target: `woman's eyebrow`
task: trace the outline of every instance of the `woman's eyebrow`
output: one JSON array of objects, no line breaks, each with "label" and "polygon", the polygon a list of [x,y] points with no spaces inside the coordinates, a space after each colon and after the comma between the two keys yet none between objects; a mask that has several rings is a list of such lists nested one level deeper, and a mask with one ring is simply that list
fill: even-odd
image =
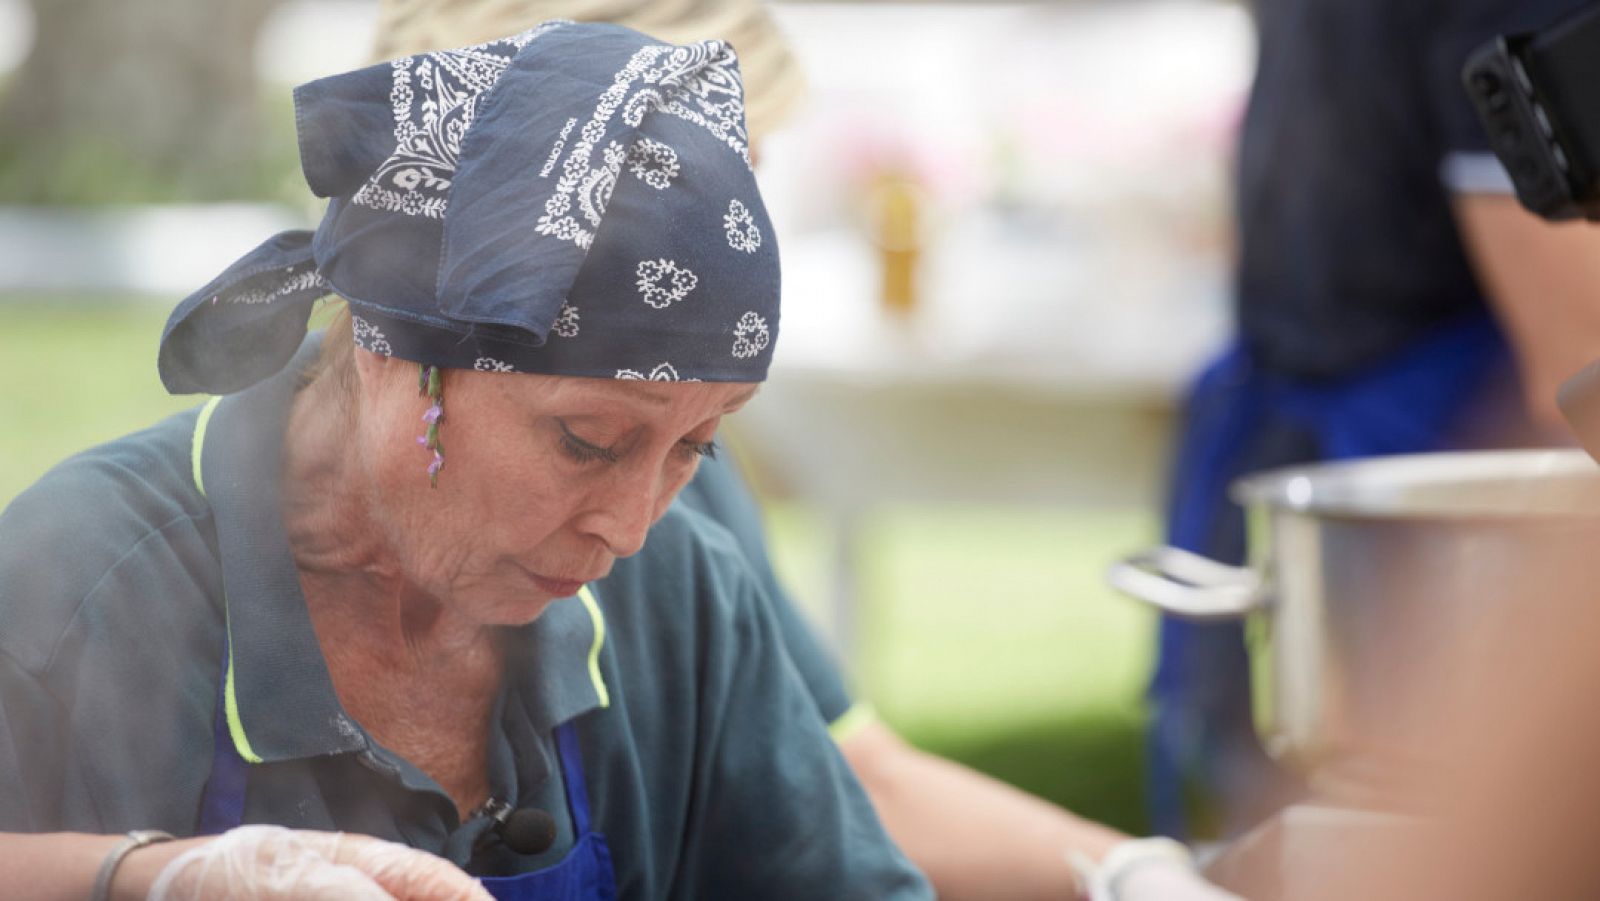
[{"label": "woman's eyebrow", "polygon": [[618,419],[615,414],[592,412],[570,412],[572,413],[552,414],[551,418],[568,423],[576,422],[595,423]]},{"label": "woman's eyebrow", "polygon": [[[592,413],[572,413],[552,416],[562,430],[572,437],[596,447],[616,448],[627,440],[638,429],[625,419],[621,420],[615,415]],[[610,444],[602,445],[593,440],[574,433],[574,428],[579,428],[586,432],[595,431],[614,436]]]}]

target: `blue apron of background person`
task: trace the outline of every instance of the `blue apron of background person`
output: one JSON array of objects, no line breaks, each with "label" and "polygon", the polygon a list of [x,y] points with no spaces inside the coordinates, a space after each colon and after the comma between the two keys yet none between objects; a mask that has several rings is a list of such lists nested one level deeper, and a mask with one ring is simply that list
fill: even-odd
[{"label": "blue apron of background person", "polygon": [[[611,855],[604,836],[592,828],[587,789],[575,725],[571,720],[556,727],[555,734],[576,842],[561,861],[540,871],[513,876],[479,878],[486,889],[499,901],[615,901],[617,896]],[[211,771],[203,791],[196,835],[217,835],[242,824],[249,764],[239,755],[229,732],[225,707],[226,673],[219,687],[214,719],[214,747]],[[230,660],[229,649],[225,646],[222,660]]]},{"label": "blue apron of background person", "polygon": [[[1243,511],[1227,497],[1228,486],[1241,475],[1287,464],[1440,450],[1472,403],[1510,362],[1504,340],[1488,313],[1474,313],[1437,330],[1404,351],[1354,377],[1309,383],[1263,369],[1243,345],[1235,345],[1201,375],[1188,398],[1167,513],[1168,544],[1227,563],[1243,563],[1246,549]],[[1155,714],[1149,737],[1149,804],[1156,832],[1184,839],[1190,831],[1185,809],[1186,788],[1193,786],[1236,805],[1272,801],[1259,796],[1272,771],[1252,728],[1248,663],[1242,628],[1238,623],[1195,623],[1166,616],[1161,623],[1158,666],[1150,689]],[[1245,823],[1266,810],[1243,810]]]}]

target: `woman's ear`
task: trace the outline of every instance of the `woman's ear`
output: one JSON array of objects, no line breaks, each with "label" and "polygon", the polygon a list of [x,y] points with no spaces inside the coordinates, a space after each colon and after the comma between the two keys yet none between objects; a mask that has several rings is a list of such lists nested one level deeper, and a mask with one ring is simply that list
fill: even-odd
[{"label": "woman's ear", "polygon": [[401,361],[389,356],[371,352],[358,346],[353,348],[353,359],[356,382],[355,386],[360,394],[367,395],[372,387],[382,384],[385,379],[393,378]]}]

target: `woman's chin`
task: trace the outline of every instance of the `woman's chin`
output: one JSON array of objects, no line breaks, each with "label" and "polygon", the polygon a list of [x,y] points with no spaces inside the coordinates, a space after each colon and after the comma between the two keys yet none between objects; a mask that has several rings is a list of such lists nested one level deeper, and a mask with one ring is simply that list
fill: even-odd
[{"label": "woman's chin", "polygon": [[586,582],[548,578],[518,564],[498,572],[492,580],[483,580],[465,590],[459,585],[453,595],[456,608],[485,625],[500,626],[522,626],[534,621],[555,603],[575,597]]},{"label": "woman's chin", "polygon": [[487,612],[483,619],[486,625],[509,627],[518,627],[527,625],[538,619],[548,608],[561,599],[531,594],[515,603],[498,605]]}]

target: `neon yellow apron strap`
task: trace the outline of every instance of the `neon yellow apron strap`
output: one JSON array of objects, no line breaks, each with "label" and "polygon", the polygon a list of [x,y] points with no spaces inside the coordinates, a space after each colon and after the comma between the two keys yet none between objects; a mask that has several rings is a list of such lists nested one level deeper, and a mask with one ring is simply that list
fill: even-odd
[{"label": "neon yellow apron strap", "polygon": [[836,744],[843,745],[853,738],[866,728],[878,721],[877,713],[870,703],[858,701],[849,708],[846,712],[829,724],[829,733]]},{"label": "neon yellow apron strap", "polygon": [[[224,708],[230,735],[241,758],[250,763],[260,763],[264,760],[252,749],[245,732],[239,714],[235,685],[231,629],[231,624],[226,595],[224,594],[225,629],[228,633],[226,670],[224,680]],[[202,459],[203,447],[210,418],[221,401],[221,397],[214,397],[203,406],[198,416],[193,433],[191,448],[192,472],[194,483],[201,496],[206,496],[203,481]]]},{"label": "neon yellow apron strap", "polygon": [[230,642],[225,681],[224,707],[230,736],[240,757],[249,763],[256,764],[263,762],[262,758],[254,751],[247,737],[240,717],[235,688],[234,669],[231,644]]},{"label": "neon yellow apron strap", "polygon": [[193,479],[196,487],[203,498],[205,495],[202,468],[202,450],[209,421],[222,397],[214,397],[203,406],[198,416],[194,430],[191,450]]},{"label": "neon yellow apron strap", "polygon": [[588,671],[601,707],[608,708],[610,703],[609,694],[599,666],[599,656],[605,640],[605,623],[603,614],[590,588],[586,585],[579,590],[579,597],[590,615],[593,625],[593,640],[588,657]]}]

